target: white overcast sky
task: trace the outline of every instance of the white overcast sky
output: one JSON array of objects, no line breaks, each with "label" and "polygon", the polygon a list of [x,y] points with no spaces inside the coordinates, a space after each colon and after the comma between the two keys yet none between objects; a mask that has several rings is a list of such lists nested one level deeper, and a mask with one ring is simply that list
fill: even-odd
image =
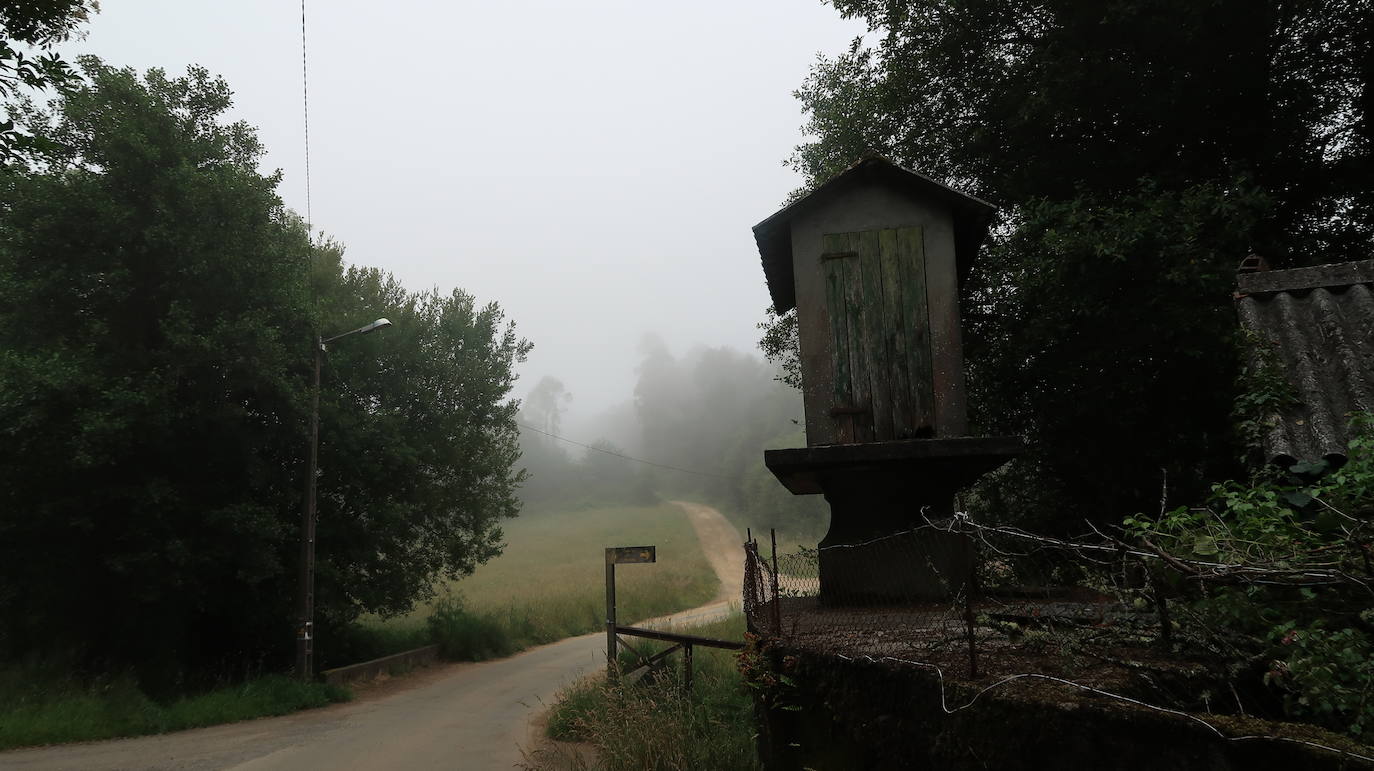
[{"label": "white overcast sky", "polygon": [[[572,414],[583,417],[631,397],[639,339],[655,332],[679,353],[698,343],[754,350],[767,293],[750,227],[774,211],[801,179],[780,164],[802,137],[800,104],[792,97],[818,53],[838,54],[864,28],[816,0],[686,0],[467,2],[307,0],[312,208],[314,226],[346,244],[349,262],[391,270],[411,289],[463,287],[482,301],[497,300],[535,346],[515,393],[520,397],[545,373],[560,377],[574,395]],[[282,195],[290,207],[306,212],[301,79],[301,8],[297,0],[104,0],[85,40],[66,46],[66,54],[93,53],[113,64],[180,72],[194,62],[226,78],[236,94],[236,116],[256,126],[269,151],[264,170],[283,169]]]}]

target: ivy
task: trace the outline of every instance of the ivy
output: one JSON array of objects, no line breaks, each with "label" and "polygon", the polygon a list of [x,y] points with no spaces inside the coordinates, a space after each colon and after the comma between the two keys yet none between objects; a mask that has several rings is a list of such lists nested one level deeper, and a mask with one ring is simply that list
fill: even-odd
[{"label": "ivy", "polygon": [[[1241,459],[1259,465],[1264,462],[1262,455],[1264,438],[1275,426],[1283,413],[1298,403],[1297,395],[1292,385],[1283,375],[1284,367],[1279,355],[1277,344],[1247,329],[1242,336],[1242,345],[1249,353],[1249,363],[1241,369],[1238,379],[1238,394],[1234,402],[1233,415],[1239,433],[1244,443],[1244,455]],[[1319,470],[1304,468],[1300,473]]]}]

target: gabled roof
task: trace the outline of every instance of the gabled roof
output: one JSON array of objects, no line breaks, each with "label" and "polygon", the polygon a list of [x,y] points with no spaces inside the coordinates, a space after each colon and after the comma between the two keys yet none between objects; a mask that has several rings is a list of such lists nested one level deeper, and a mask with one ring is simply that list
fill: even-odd
[{"label": "gabled roof", "polygon": [[754,226],[753,231],[759,249],[768,286],[777,313],[784,313],[795,305],[790,221],[819,203],[831,200],[857,184],[876,182],[891,184],[913,195],[936,199],[949,205],[954,215],[956,261],[961,284],[971,267],[978,247],[986,236],[995,208],[985,201],[958,191],[875,153],[869,153],[809,193]]},{"label": "gabled roof", "polygon": [[1275,416],[1263,444],[1267,461],[1284,465],[1297,461],[1325,460],[1336,466],[1345,461],[1349,438],[1349,419],[1355,412],[1374,411],[1374,290],[1374,259],[1278,271],[1263,270],[1262,263],[1252,258],[1245,263],[1262,269],[1238,275],[1237,305],[1242,326],[1258,338],[1258,344],[1271,346],[1299,403]]}]

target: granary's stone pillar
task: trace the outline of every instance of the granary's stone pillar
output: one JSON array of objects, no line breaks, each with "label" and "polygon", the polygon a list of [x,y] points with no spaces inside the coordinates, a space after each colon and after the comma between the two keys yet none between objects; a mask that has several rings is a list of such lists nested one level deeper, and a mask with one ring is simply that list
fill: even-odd
[{"label": "granary's stone pillar", "polygon": [[886,604],[906,600],[932,600],[963,593],[973,562],[966,536],[930,529],[917,533],[907,532],[930,521],[947,520],[953,513],[954,488],[945,481],[899,471],[878,471],[837,476],[825,485],[825,497],[831,508],[831,525],[820,545],[820,577],[822,602],[834,605]]},{"label": "granary's stone pillar", "polygon": [[888,536],[952,516],[955,493],[1022,450],[1018,437],[967,437],[958,288],[967,273],[993,214],[992,206],[876,156],[868,156],[754,228],[775,309],[780,313],[796,308],[808,447],[765,452],[765,463],[794,494],[824,494],[831,508],[831,524],[821,554],[821,598],[837,604],[947,598],[961,593],[972,572],[971,547],[965,536],[928,528],[895,539]]},{"label": "granary's stone pillar", "polygon": [[823,493],[831,509],[830,529],[820,545],[821,597],[828,605],[865,604],[941,599],[961,594],[973,568],[971,548],[966,536],[932,527],[930,523],[948,522],[953,515],[955,493],[1021,451],[1022,443],[1016,437],[966,437],[946,439],[923,439],[766,451],[765,462],[788,489],[797,494]]}]

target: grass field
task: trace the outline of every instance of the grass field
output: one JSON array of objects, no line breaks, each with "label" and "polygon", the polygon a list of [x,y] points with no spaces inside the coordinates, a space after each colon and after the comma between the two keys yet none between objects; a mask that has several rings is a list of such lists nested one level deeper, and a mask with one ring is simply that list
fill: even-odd
[{"label": "grass field", "polygon": [[[596,768],[612,771],[637,771],[641,769],[711,769],[719,771],[751,771],[758,767],[753,741],[752,703],[736,666],[734,652],[697,647],[694,659],[694,688],[689,694],[681,690],[680,670],[666,670],[656,683],[607,686],[603,674],[586,677],[563,691],[549,714],[548,731],[551,737],[562,741],[585,742],[595,747]],[[743,639],[745,625],[741,613],[722,621],[682,630],[700,636],[737,640]],[[582,769],[590,767],[586,755],[550,748],[547,756],[530,759],[537,768]],[[680,667],[680,655],[673,655],[673,664]],[[642,646],[648,651],[667,646]]]},{"label": "grass field", "polygon": [[479,568],[473,575],[442,587],[436,600],[401,618],[365,622],[375,633],[399,640],[419,640],[427,634],[445,646],[447,658],[478,659],[506,655],[527,647],[602,629],[605,611],[604,548],[611,546],[657,545],[657,563],[620,566],[617,573],[617,605],[620,618],[629,622],[693,607],[712,600],[720,584],[699,546],[694,529],[681,508],[666,503],[653,506],[603,508],[523,516],[504,526],[507,544],[504,554]]},{"label": "grass field", "polygon": [[163,704],[148,698],[130,676],[83,683],[29,666],[12,665],[0,671],[0,750],[29,745],[95,740],[179,730],[272,715],[279,715],[349,699],[349,690],[320,683],[303,683],[282,675],[272,675]]}]

